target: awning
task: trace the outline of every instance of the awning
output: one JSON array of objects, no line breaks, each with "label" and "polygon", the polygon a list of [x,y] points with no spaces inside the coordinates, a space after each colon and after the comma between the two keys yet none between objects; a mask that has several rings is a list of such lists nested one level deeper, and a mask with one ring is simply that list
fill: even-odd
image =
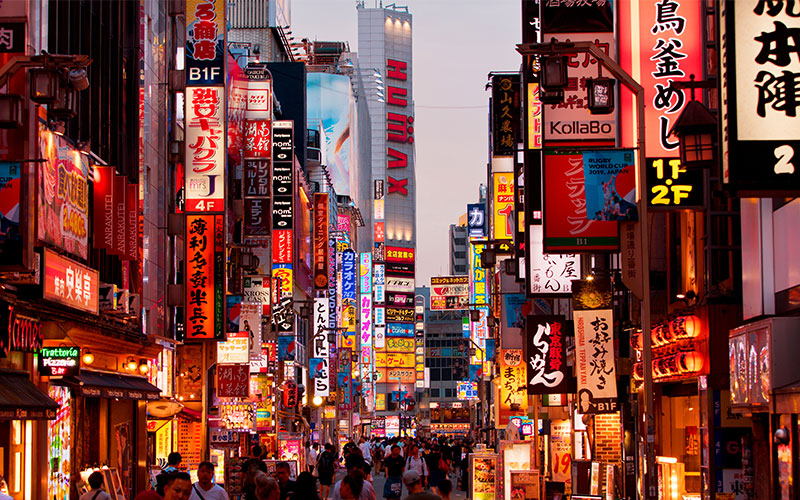
[{"label": "awning", "polygon": [[77,376],[71,376],[60,379],[51,379],[52,384],[73,387],[79,395],[86,397],[96,397],[155,401],[160,398],[160,389],[149,383],[145,378],[115,374],[110,374],[88,371],[83,371]]},{"label": "awning", "polygon": [[29,380],[27,372],[5,372],[0,372],[0,420],[49,420],[55,418],[59,405]]}]

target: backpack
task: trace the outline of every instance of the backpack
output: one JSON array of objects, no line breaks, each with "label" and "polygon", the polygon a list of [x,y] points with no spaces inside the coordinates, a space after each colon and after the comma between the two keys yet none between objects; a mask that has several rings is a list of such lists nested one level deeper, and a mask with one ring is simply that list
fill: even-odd
[{"label": "backpack", "polygon": [[333,454],[325,450],[320,456],[317,463],[318,470],[323,473],[334,473],[334,463]]}]

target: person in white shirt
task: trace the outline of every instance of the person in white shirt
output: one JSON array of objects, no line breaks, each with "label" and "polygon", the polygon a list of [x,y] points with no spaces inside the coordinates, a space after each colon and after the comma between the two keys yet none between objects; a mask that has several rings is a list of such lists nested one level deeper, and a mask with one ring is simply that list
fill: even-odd
[{"label": "person in white shirt", "polygon": [[198,481],[192,486],[191,495],[189,500],[230,500],[225,490],[212,482],[214,475],[214,464],[206,461],[199,464],[197,473]]},{"label": "person in white shirt", "polygon": [[104,483],[103,473],[99,471],[95,471],[90,474],[88,481],[90,488],[92,489],[80,496],[80,500],[111,500],[111,496],[103,489],[103,481]]},{"label": "person in white shirt", "polygon": [[311,447],[308,452],[308,456],[307,460],[308,470],[312,475],[315,474],[315,471],[317,463],[317,459],[319,455],[319,443],[315,442]]},{"label": "person in white shirt", "polygon": [[365,461],[369,464],[372,464],[372,457],[371,450],[369,442],[366,441],[364,437],[360,438],[359,448]]},{"label": "person in white shirt", "polygon": [[428,468],[425,459],[419,455],[419,447],[416,445],[411,445],[410,455],[406,460],[406,471],[413,470],[419,475],[421,484],[423,488],[426,486],[426,479],[428,475]]}]

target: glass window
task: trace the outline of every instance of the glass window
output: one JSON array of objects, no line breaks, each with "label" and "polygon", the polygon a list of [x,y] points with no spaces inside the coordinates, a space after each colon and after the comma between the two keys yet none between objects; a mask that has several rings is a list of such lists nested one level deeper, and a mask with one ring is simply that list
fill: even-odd
[{"label": "glass window", "polygon": [[445,391],[445,397],[450,398],[454,397],[454,392],[452,388],[446,388]]},{"label": "glass window", "polygon": [[440,381],[441,379],[441,370],[438,368],[431,368],[430,371],[430,375],[431,381]]},{"label": "glass window", "polygon": [[430,396],[433,398],[438,398],[439,396],[439,392],[440,392],[439,388],[431,388],[430,391]]}]

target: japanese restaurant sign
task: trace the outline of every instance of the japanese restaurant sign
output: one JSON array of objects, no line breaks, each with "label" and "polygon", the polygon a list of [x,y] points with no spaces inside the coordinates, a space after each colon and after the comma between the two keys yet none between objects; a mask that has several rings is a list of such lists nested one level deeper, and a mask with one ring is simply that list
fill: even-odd
[{"label": "japanese restaurant sign", "polygon": [[43,281],[44,279],[43,294],[44,298],[61,304],[70,307],[98,315],[99,303],[99,277],[97,271],[61,256],[44,247]]},{"label": "japanese restaurant sign", "polygon": [[720,3],[722,18],[720,25],[723,43],[721,58],[723,85],[723,141],[723,180],[744,193],[763,193],[766,197],[771,192],[800,190],[800,123],[797,112],[800,101],[797,90],[800,79],[800,53],[798,49],[800,26],[800,12],[794,1],[738,1]]},{"label": "japanese restaurant sign", "polygon": [[223,365],[217,365],[217,396],[221,398],[249,398],[250,378],[249,364],[225,364]]},{"label": "japanese restaurant sign", "polygon": [[329,276],[328,269],[329,260],[328,255],[329,232],[328,209],[329,197],[328,193],[315,193],[313,203],[314,210],[313,215],[314,219],[313,240],[313,262],[314,284],[316,289],[327,289]]},{"label": "japanese restaurant sign", "polygon": [[514,154],[517,143],[520,139],[520,75],[516,74],[504,74],[492,75],[492,156],[510,156]]},{"label": "japanese restaurant sign", "polygon": [[217,365],[230,364],[244,364],[249,363],[250,359],[249,350],[249,343],[250,339],[247,331],[240,331],[227,334],[227,340],[217,343]]},{"label": "japanese restaurant sign", "polygon": [[351,249],[347,249],[342,254],[342,298],[345,300],[356,300],[357,292],[357,288],[356,253]]},{"label": "japanese restaurant sign", "polygon": [[185,62],[186,82],[187,86],[194,85],[225,85],[225,73],[224,69],[226,49],[225,43],[226,25],[224,0],[186,0],[186,37]]},{"label": "japanese restaurant sign", "polygon": [[43,162],[38,165],[38,239],[58,247],[69,253],[84,259],[88,259],[89,211],[88,164],[85,157],[62,137],[49,130],[44,124],[39,124],[39,149]]},{"label": "japanese restaurant sign", "polygon": [[225,87],[186,87],[185,108],[185,156],[186,160],[185,175],[185,209],[186,213],[199,212],[220,212],[224,211],[226,146],[225,125]]},{"label": "japanese restaurant sign", "polygon": [[580,254],[544,254],[543,235],[542,225],[532,225],[528,227],[529,242],[526,261],[528,268],[528,295],[543,296],[557,296],[561,295],[570,296],[572,289],[572,280],[578,279],[581,266],[581,259]]},{"label": "japanese restaurant sign", "polygon": [[314,394],[323,397],[327,397],[330,393],[330,371],[329,367],[330,357],[330,345],[328,336],[329,330],[329,306],[328,299],[324,297],[319,297],[314,299],[314,323],[311,350],[311,357],[319,360],[316,367],[317,375],[314,379]]},{"label": "japanese restaurant sign", "polygon": [[513,415],[526,415],[527,409],[528,395],[526,377],[527,379],[526,369],[522,349],[501,349],[500,354],[500,384],[499,388],[500,400],[500,425],[508,425],[509,417]]},{"label": "japanese restaurant sign", "polygon": [[514,226],[516,218],[514,211],[514,176],[513,172],[495,172],[493,175],[493,210],[492,229],[493,239],[498,240],[509,240],[514,238]]},{"label": "japanese restaurant sign", "polygon": [[571,327],[562,316],[542,316],[534,315],[527,317],[526,325],[527,381],[527,394],[561,394],[569,392],[568,382],[571,377],[571,367],[566,366],[566,337],[571,335]]},{"label": "japanese restaurant sign", "polygon": [[608,280],[595,279],[591,281],[585,280],[576,280],[573,284],[573,298],[577,383],[578,411],[583,414],[612,413],[618,411],[614,341],[614,332],[611,285]]},{"label": "japanese restaurant sign", "polygon": [[186,340],[224,340],[224,287],[225,283],[224,238],[223,215],[186,215],[186,302],[185,306],[186,316]]}]

